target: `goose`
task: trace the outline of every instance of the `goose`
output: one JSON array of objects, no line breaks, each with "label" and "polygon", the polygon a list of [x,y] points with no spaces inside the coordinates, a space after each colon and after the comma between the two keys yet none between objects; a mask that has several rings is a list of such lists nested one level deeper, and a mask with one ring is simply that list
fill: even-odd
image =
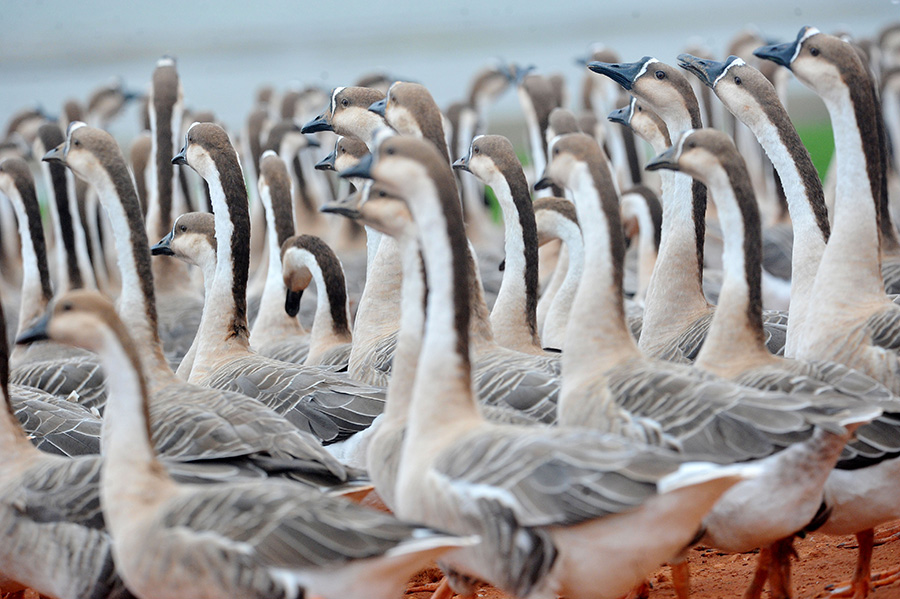
[{"label": "goose", "polygon": [[391,597],[421,565],[447,551],[477,542],[471,535],[453,535],[401,522],[389,515],[285,481],[234,482],[215,485],[179,484],[168,474],[156,454],[147,422],[148,392],[139,351],[112,305],[96,292],[78,291],[62,296],[42,322],[22,337],[22,341],[47,337],[98,352],[107,371],[110,399],[104,424],[104,454],[100,480],[100,501],[110,536],[117,569],[129,590],[139,597],[180,597],[186,592],[205,597],[297,597],[303,588],[313,595],[337,599],[341,597]]},{"label": "goose", "polygon": [[[86,254],[79,255],[75,228],[81,224],[74,219],[71,208],[75,207],[74,202],[70,201],[68,181],[65,168],[59,165],[41,163],[41,168],[48,190],[52,192],[54,201],[47,203],[55,237],[56,287],[59,293],[89,285],[93,281],[92,272],[90,278],[85,274],[90,268],[87,261],[79,262],[80,256],[86,258]],[[34,150],[35,156],[42,156],[48,151],[64,141],[64,135],[58,124],[46,123],[39,128]]]},{"label": "goose", "polygon": [[[442,562],[454,589],[469,587],[473,579],[483,579],[517,596],[617,597],[626,591],[661,562],[679,551],[695,533],[700,519],[724,490],[751,472],[746,466],[724,468],[699,464],[681,465],[676,457],[660,449],[628,444],[620,438],[577,429],[521,427],[488,423],[479,413],[472,389],[468,344],[467,243],[453,173],[437,149],[427,141],[401,136],[382,141],[369,175],[399,190],[417,224],[428,285],[427,316],[396,488],[396,512],[402,517],[437,523],[453,530],[475,532],[483,538],[479,546],[445,555]],[[654,535],[633,534],[653,526]],[[551,486],[543,473],[554,472]],[[616,496],[609,494],[615,484]]]},{"label": "goose", "polygon": [[[292,201],[292,182],[284,159],[271,150],[267,150],[261,158],[258,182],[259,196],[264,207],[267,225],[266,238],[268,262],[265,284],[259,303],[260,307],[250,333],[250,342],[262,355],[290,362],[300,362],[305,358],[309,348],[308,334],[298,319],[286,314],[284,308],[285,287],[283,282],[281,247],[295,232]],[[216,246],[213,226],[212,230],[206,229],[207,234],[212,233],[210,257],[214,267]],[[174,227],[172,232],[178,235],[178,228]],[[204,284],[208,278],[204,269]]]},{"label": "goose", "polygon": [[[137,135],[132,141],[129,154],[132,172],[134,177],[136,189],[143,214],[146,219],[147,209],[147,190],[148,164],[149,166],[152,150],[152,137],[149,131],[145,131]],[[53,147],[58,144],[52,146],[48,146],[44,153]]]},{"label": "goose", "polygon": [[[762,342],[761,313],[761,220],[746,166],[732,141],[724,133],[707,129],[687,132],[680,137],[672,148],[652,161],[647,168],[667,168],[685,171],[708,185],[715,199],[725,235],[725,278],[718,308],[705,343],[694,363],[695,367],[729,378],[746,386],[789,393],[794,397],[815,395],[820,401],[837,393],[862,398],[876,404],[889,404],[896,411],[899,404],[886,388],[867,377],[838,364],[825,362],[801,362],[772,356]],[[896,420],[890,415],[870,425],[863,424],[856,432],[857,441],[851,443],[850,455],[838,462],[838,470],[871,457],[874,442],[884,457],[886,447],[880,439],[886,427],[896,428]],[[735,549],[716,542],[723,537],[727,543],[734,535],[723,536],[721,529],[732,529],[739,525],[731,513],[727,518],[717,521],[706,519],[707,537],[722,549]],[[748,596],[758,597],[761,592],[762,577],[760,571]],[[789,576],[775,583],[787,586],[786,592],[790,595]],[[789,545],[795,530],[788,530],[784,542]],[[783,556],[787,554],[772,547],[771,556]],[[743,524],[750,529],[759,527],[754,521]],[[893,443],[893,451],[900,451],[900,443]]]},{"label": "goose", "polygon": [[[11,200],[17,216],[20,238],[22,242],[23,274],[18,321],[19,332],[24,331],[40,314],[52,297],[43,231],[33,177],[26,161],[16,158],[8,158],[0,164],[0,190]],[[11,354],[11,379],[13,383],[37,388],[59,397],[74,399],[87,408],[101,406],[105,398],[102,382],[103,373],[98,360],[90,354],[51,344],[38,344],[30,348],[19,348]]]},{"label": "goose", "polygon": [[[5,531],[5,541],[0,549],[0,578],[8,578],[46,595],[63,599],[81,599],[85,597],[128,597],[113,563],[110,539],[105,530],[99,502],[99,484],[100,460],[98,455],[73,457],[59,455],[36,448],[18,420],[20,413],[11,394],[17,393],[8,385],[9,361],[5,321],[0,310],[0,449],[4,457],[0,471],[0,520]],[[91,436],[100,434],[98,422]]]},{"label": "goose", "polygon": [[367,428],[383,408],[383,391],[336,374],[320,367],[301,367],[261,356],[250,349],[246,320],[246,284],[248,273],[248,248],[245,242],[249,224],[249,214],[246,191],[235,151],[223,129],[213,123],[194,123],[188,131],[183,149],[172,160],[195,169],[210,185],[214,211],[217,246],[217,261],[214,283],[205,303],[197,350],[189,381],[202,386],[248,394],[290,418],[319,412],[320,418],[309,422],[314,432],[322,441],[330,443],[343,440]]},{"label": "goose", "polygon": [[296,316],[303,291],[313,279],[316,285],[317,305],[310,336],[308,353],[304,365],[344,365],[348,363],[352,340],[348,295],[342,265],[336,254],[322,239],[308,235],[298,235],[285,240],[281,249],[284,266],[284,284],[287,289],[285,308],[289,316]]},{"label": "goose", "polygon": [[525,353],[543,355],[537,327],[536,312],[538,285],[538,252],[537,233],[528,185],[521,165],[509,140],[498,135],[481,135],[474,138],[466,154],[453,164],[453,168],[469,172],[494,191],[503,213],[505,232],[505,267],[500,289],[490,315],[491,325],[496,341],[499,345]]},{"label": "goose", "polygon": [[[175,204],[175,185],[177,173],[171,162],[175,144],[180,133],[183,108],[183,90],[174,59],[170,57],[164,57],[157,61],[153,74],[148,105],[151,128],[151,162],[147,171],[147,187],[146,235],[152,239],[160,238],[171,229]],[[172,364],[179,364],[188,350],[197,332],[202,311],[202,298],[197,291],[184,283],[189,280],[186,266],[178,260],[163,258],[152,262],[152,267],[159,333],[167,357]]]},{"label": "goose", "polygon": [[340,135],[356,136],[368,145],[372,140],[372,136],[376,130],[384,125],[383,119],[371,112],[369,108],[372,104],[384,98],[385,94],[377,89],[364,87],[337,87],[332,90],[328,108],[315,118],[302,126],[301,132],[305,134],[323,131],[332,131]]},{"label": "goose", "polygon": [[[532,164],[534,169],[533,177],[538,177],[543,171],[547,161],[547,148],[546,131],[548,126],[550,113],[555,108],[563,105],[559,96],[550,78],[542,75],[529,74],[529,69],[519,70],[516,76],[517,93],[526,123]],[[557,197],[562,196],[561,190],[551,190],[550,194]]]},{"label": "goose", "polygon": [[[704,297],[702,285],[706,204],[706,191],[702,184],[677,174],[662,195],[663,211],[662,233],[657,263],[647,291],[640,343],[641,349],[646,355],[681,361],[693,359],[701,345],[712,317],[713,308]],[[701,126],[698,103],[686,78],[676,69],[648,56],[635,63],[614,63],[592,62],[587,66],[593,71],[608,76],[644,103],[664,121],[670,135],[676,135],[685,130]],[[768,334],[767,345],[775,354],[782,350],[785,340],[785,317],[783,313],[765,313],[764,317]],[[668,200],[673,197],[692,198],[691,202]]]},{"label": "goose", "polygon": [[[829,322],[829,327],[806,326],[798,339],[797,357],[809,359],[832,359],[863,371],[883,383],[896,394],[898,387],[895,324],[898,320],[898,308],[886,297],[880,266],[880,160],[872,153],[865,153],[865,145],[877,139],[876,119],[871,116],[879,108],[864,67],[852,45],[811,27],[803,27],[793,42],[758,48],[754,54],[789,68],[798,79],[822,97],[832,120],[838,169],[832,233],[824,250],[812,289],[817,301],[811,304],[807,319],[809,323]],[[898,518],[895,489],[897,458],[858,471],[837,472],[826,487],[826,502],[833,509],[828,532],[857,534],[860,552],[850,591],[856,597],[866,597],[872,584],[871,563],[874,525]],[[847,289],[852,289],[853,304],[846,303]]]},{"label": "goose", "polygon": [[584,255],[580,229],[573,203],[563,198],[543,197],[535,200],[533,205],[539,245],[549,238],[559,238],[565,245],[567,260],[565,267],[565,275],[548,309],[541,335],[542,343],[545,347],[563,349],[565,331],[574,298],[583,273]]},{"label": "goose", "polygon": [[185,382],[173,373],[164,357],[155,324],[156,317],[149,249],[136,195],[121,152],[112,137],[106,132],[76,122],[70,125],[65,144],[52,150],[44,159],[60,161],[97,188],[117,233],[119,265],[125,284],[118,306],[132,330],[133,337],[140,340],[150,398],[149,415],[155,446],[167,457],[210,463],[221,461],[292,476],[317,475],[324,484],[343,483],[349,479],[348,470],[329,454],[310,433],[324,418],[318,411],[295,409],[291,422],[241,393],[205,389]]}]

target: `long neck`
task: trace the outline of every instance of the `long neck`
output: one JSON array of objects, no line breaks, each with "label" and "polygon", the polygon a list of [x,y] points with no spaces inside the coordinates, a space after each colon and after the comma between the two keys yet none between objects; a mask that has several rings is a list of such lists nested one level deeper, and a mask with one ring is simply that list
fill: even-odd
[{"label": "long neck", "polygon": [[97,285],[91,261],[88,241],[82,216],[83,208],[83,203],[79,201],[78,187],[85,182],[76,179],[75,174],[66,168],[66,182],[68,193],[68,210],[73,227],[76,259],[84,287],[96,289]]},{"label": "long neck", "polygon": [[[202,274],[204,289],[204,298],[203,313],[205,314],[209,307],[209,299],[211,295],[211,291],[215,281],[216,259],[215,255],[212,251],[210,256],[205,259],[200,261],[198,265]],[[195,359],[199,344],[200,335],[199,330],[195,335],[191,345],[179,364],[175,374],[183,380],[189,380]]]},{"label": "long neck", "polygon": [[584,248],[580,230],[574,222],[563,217],[558,217],[559,224],[556,233],[565,244],[567,255],[567,263],[566,274],[553,299],[547,314],[542,340],[544,346],[560,349],[564,349],[565,330],[584,270]]},{"label": "long neck", "polygon": [[532,205],[524,173],[520,171],[491,182],[491,186],[498,198],[503,214],[505,229],[504,243],[506,260],[500,289],[491,313],[491,323],[495,339],[499,344],[520,351],[537,352],[541,351],[536,328],[536,316],[538,271],[537,232]]},{"label": "long neck", "polygon": [[77,256],[75,235],[73,227],[72,215],[69,209],[69,192],[66,175],[67,169],[63,165],[42,163],[42,170],[52,189],[54,201],[50,204],[54,218],[54,227],[57,239],[56,252],[60,286],[59,293],[83,287],[84,283],[78,263]]},{"label": "long neck", "polygon": [[411,238],[400,239],[401,254],[403,263],[403,277],[401,295],[401,325],[393,358],[391,376],[387,391],[387,403],[385,409],[385,418],[390,422],[405,422],[409,411],[422,342],[423,330],[425,318],[424,305],[426,297],[425,277],[423,259],[415,239]]},{"label": "long neck", "polygon": [[107,211],[114,232],[118,267],[121,273],[122,287],[118,300],[117,310],[135,342],[146,351],[141,352],[142,365],[152,388],[171,379],[173,375],[164,356],[158,332],[158,325],[149,247],[138,200],[124,163],[108,166],[109,176],[99,177],[94,183],[101,201]]},{"label": "long neck", "polygon": [[[421,203],[410,204],[418,227],[425,264],[427,287],[426,319],[418,370],[415,381],[413,402],[410,411],[410,434],[429,436],[434,422],[452,423],[481,420],[471,384],[471,365],[469,347],[470,294],[468,288],[470,265],[470,255],[457,194],[448,184],[442,191],[433,188],[422,190]],[[448,170],[446,179],[452,180],[452,174]]]},{"label": "long neck", "polygon": [[316,359],[331,347],[352,342],[348,312],[346,285],[339,263],[323,265],[313,258],[308,265],[316,284],[317,294],[317,305],[310,337],[308,363],[315,363]]},{"label": "long neck", "polygon": [[696,201],[692,179],[686,175],[674,174],[670,184],[663,187],[663,213],[661,237],[658,257],[646,292],[644,318],[640,342],[641,350],[650,355],[655,355],[660,351],[689,324],[709,310],[709,305],[702,291],[702,247],[705,228],[705,197],[702,201]]},{"label": "long neck", "polygon": [[367,271],[366,283],[359,301],[353,335],[354,340],[351,350],[348,373],[354,378],[360,378],[365,371],[370,352],[378,342],[397,331],[399,324],[398,309],[400,305],[400,297],[402,270],[401,266],[402,260],[399,247],[396,240],[383,234]]},{"label": "long neck", "polygon": [[565,349],[562,358],[564,395],[567,380],[574,384],[640,354],[625,320],[622,287],[624,261],[624,240],[618,209],[618,198],[606,164],[589,165],[581,161],[576,166],[569,185],[573,192],[584,245],[584,273],[573,304],[566,332]]},{"label": "long neck", "polygon": [[754,133],[778,172],[789,210],[793,231],[790,310],[785,355],[792,356],[807,316],[813,284],[830,232],[822,185],[808,152],[780,103],[767,101],[764,108],[766,118],[748,119],[743,121]]},{"label": "long neck", "polygon": [[766,348],[762,319],[761,280],[761,257],[762,249],[760,216],[747,170],[733,166],[726,171],[720,168],[710,174],[712,191],[718,207],[718,214],[724,238],[723,253],[724,278],[714,316],[709,331],[695,363],[699,367],[728,376],[728,368],[737,366],[744,368],[756,361],[767,361],[771,359]]},{"label": "long neck", "polygon": [[854,107],[854,100],[846,88],[841,88],[839,98],[824,98],[831,118],[835,142],[835,153],[838,169],[834,210],[834,229],[824,252],[816,282],[817,293],[844,294],[852,288],[855,300],[878,300],[884,297],[879,239],[878,202],[874,194],[875,185],[869,171],[873,166],[865,152],[866,143],[872,143],[863,137]]},{"label": "long neck", "polygon": [[223,157],[217,167],[206,180],[209,186],[214,211],[216,240],[217,244],[215,282],[206,299],[204,312],[198,333],[199,342],[190,380],[194,382],[203,379],[230,350],[249,350],[249,335],[246,316],[246,288],[249,271],[249,245],[246,240],[249,233],[249,211],[247,195],[236,157]]},{"label": "long neck", "polygon": [[279,235],[279,224],[284,231],[288,223],[278,223],[278,218],[290,217],[289,230],[293,234],[294,226],[292,212],[290,208],[290,197],[285,198],[289,208],[284,215],[273,209],[272,189],[267,185],[261,191],[260,195],[265,207],[267,227],[266,234],[268,265],[264,288],[260,300],[259,309],[251,331],[250,340],[252,346],[257,347],[283,334],[302,335],[306,333],[299,319],[289,316],[284,309],[285,291],[281,254],[281,244],[286,239]]},{"label": "long neck", "polygon": [[18,223],[18,230],[22,246],[21,250],[23,266],[22,287],[20,299],[19,324],[19,334],[29,327],[35,319],[44,313],[52,295],[46,252],[45,241],[36,194],[33,184],[19,184],[11,193],[11,198]]},{"label": "long neck", "polygon": [[[147,204],[146,225],[148,238],[160,239],[171,230],[173,221],[173,200],[176,181],[176,170],[170,158],[175,154],[176,137],[181,130],[182,112],[181,103],[174,94],[161,93],[155,88],[152,101],[148,107],[151,127],[151,162],[147,171]],[[189,276],[187,266],[175,258],[163,257],[152,261],[153,274],[157,292],[182,292],[188,285]]]}]

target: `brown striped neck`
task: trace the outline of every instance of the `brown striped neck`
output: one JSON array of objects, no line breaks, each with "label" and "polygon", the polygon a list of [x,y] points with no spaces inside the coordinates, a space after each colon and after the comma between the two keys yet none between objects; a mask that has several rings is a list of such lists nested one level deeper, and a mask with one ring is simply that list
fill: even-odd
[{"label": "brown striped neck", "polygon": [[52,293],[46,253],[46,246],[34,181],[30,169],[24,160],[17,158],[10,158],[0,163],[0,189],[11,200],[18,222],[18,230],[22,245],[21,249],[23,266],[22,289],[20,298],[19,329],[20,333],[44,312],[52,297]]},{"label": "brown striped neck", "polygon": [[531,197],[522,167],[509,140],[501,136],[477,136],[473,141],[467,157],[457,163],[494,189],[504,215],[506,266],[498,296],[491,314],[491,322],[495,339],[499,344],[521,351],[541,351],[536,322],[538,275],[538,240]]},{"label": "brown striped neck", "polygon": [[141,205],[143,214],[146,218],[148,198],[147,185],[148,168],[152,149],[152,138],[150,133],[146,131],[135,138],[131,146],[130,155],[131,164],[134,175],[136,189]]},{"label": "brown striped neck", "polygon": [[[63,165],[56,163],[42,163],[44,173],[54,196],[55,218],[54,226],[57,237],[57,256],[59,264],[61,291],[83,287],[84,283],[78,263],[75,235],[72,218],[66,169]],[[58,125],[49,123],[41,126],[38,132],[40,150],[35,154],[42,155],[64,142],[65,138]]]},{"label": "brown striped neck", "polygon": [[175,173],[171,158],[175,153],[176,138],[181,130],[182,106],[181,86],[174,60],[166,57],[159,61],[153,74],[149,110],[151,127],[153,167],[150,171],[150,193],[148,213],[149,236],[154,239],[165,235],[171,228],[173,219],[172,208]]}]

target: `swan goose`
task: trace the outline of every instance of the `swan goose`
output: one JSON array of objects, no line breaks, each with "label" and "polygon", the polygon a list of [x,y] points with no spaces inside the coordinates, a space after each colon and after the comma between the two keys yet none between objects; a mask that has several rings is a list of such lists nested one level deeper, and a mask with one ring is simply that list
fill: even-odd
[{"label": "swan goose", "polygon": [[[33,177],[26,162],[18,158],[9,158],[0,163],[0,191],[10,199],[17,217],[21,246],[23,272],[18,321],[18,332],[25,330],[48,304],[52,296],[44,235]],[[101,407],[105,398],[102,369],[96,357],[87,353],[50,343],[41,343],[32,348],[17,348],[11,355],[11,380],[14,384],[34,387],[61,398],[74,399],[86,408]]]},{"label": "swan goose", "polygon": [[[794,42],[758,48],[755,54],[789,68],[799,80],[822,96],[832,120],[838,169],[832,234],[824,251],[813,287],[817,302],[812,305],[807,319],[811,322],[830,322],[828,327],[806,327],[802,332],[797,352],[800,357],[837,360],[866,372],[896,392],[900,383],[894,330],[899,320],[898,309],[885,294],[880,264],[879,193],[881,182],[877,157],[864,153],[864,146],[877,137],[873,113],[878,107],[864,67],[852,45],[810,27],[803,27]],[[875,452],[876,465],[835,472],[826,487],[826,502],[833,510],[823,530],[836,534],[856,533],[860,548],[856,571],[849,591],[856,597],[865,597],[874,583],[870,576],[873,539],[872,528],[878,523],[896,519],[900,514],[896,500],[899,459],[890,453]],[[852,290],[852,305],[845,299],[848,288]]]},{"label": "swan goose", "polygon": [[150,400],[149,404],[151,428],[156,445],[166,457],[210,462],[226,460],[236,464],[249,461],[251,466],[265,470],[272,459],[278,460],[273,471],[299,475],[314,473],[326,480],[342,482],[349,478],[346,469],[324,450],[315,438],[297,427],[313,428],[311,422],[321,420],[318,411],[310,411],[305,420],[300,418],[301,411],[291,423],[264,406],[238,393],[214,391],[184,382],[172,372],[164,356],[155,325],[156,317],[149,248],[137,198],[121,152],[112,137],[106,132],[75,122],[70,125],[65,144],[52,150],[44,159],[62,162],[96,188],[114,226],[120,270],[125,284],[119,300],[119,309],[128,323],[134,338],[140,340]]},{"label": "swan goose", "polygon": [[[695,535],[698,521],[723,491],[756,468],[741,466],[726,468],[696,464],[680,466],[671,453],[585,430],[526,428],[485,422],[473,396],[468,343],[469,294],[467,287],[467,246],[459,201],[450,167],[431,143],[407,137],[393,137],[382,142],[369,175],[395,188],[404,197],[418,227],[428,286],[427,316],[396,490],[397,514],[463,531],[478,532],[483,538],[480,546],[446,555],[442,562],[456,587],[476,577],[520,596],[615,597],[625,592],[661,562],[677,552]],[[653,528],[652,543],[633,531]],[[353,170],[362,176],[370,166]],[[544,476],[553,472],[550,485]]]},{"label": "swan goose", "polygon": [[356,137],[369,145],[376,130],[384,125],[384,120],[369,110],[369,106],[385,97],[385,93],[374,88],[357,87],[339,87],[332,89],[329,106],[321,114],[301,127],[301,132],[305,134],[323,131],[332,131],[340,135]]},{"label": "swan goose", "polygon": [[220,126],[210,123],[195,123],[187,131],[184,149],[172,160],[190,166],[206,180],[210,187],[214,211],[217,246],[217,259],[214,283],[205,303],[197,351],[189,380],[203,386],[244,393],[261,401],[290,420],[301,416],[314,434],[327,444],[343,440],[367,428],[383,408],[383,391],[363,384],[320,367],[299,366],[267,358],[252,351],[249,344],[246,317],[246,287],[249,255],[246,240],[249,224],[249,214],[246,191],[236,153],[226,133]]},{"label": "swan goose", "polygon": [[271,480],[199,486],[179,483],[169,476],[157,457],[150,436],[147,415],[148,393],[138,349],[110,303],[94,292],[77,291],[60,298],[41,324],[28,333],[27,339],[44,336],[97,351],[106,366],[110,398],[104,425],[104,452],[99,495],[118,571],[128,588],[140,598],[174,598],[189,593],[205,597],[299,597],[302,587],[313,595],[337,599],[343,597],[392,597],[415,570],[447,550],[472,544],[476,539],[451,535],[398,521],[392,516],[288,482]]},{"label": "swan goose", "polygon": [[[641,350],[651,356],[682,361],[693,359],[703,342],[714,308],[706,300],[702,289],[706,206],[706,190],[702,184],[687,177],[676,175],[662,196],[663,216],[661,242],[656,266],[647,291],[640,343]],[[651,57],[645,57],[636,63],[614,63],[592,62],[587,66],[593,71],[608,76],[644,103],[664,121],[670,135],[701,126],[698,102],[688,81],[678,70]],[[784,315],[780,313],[766,313],[766,327],[771,335],[767,343],[774,354],[784,346]],[[690,202],[669,200],[675,198],[691,198]]]},{"label": "swan goose", "polygon": [[[761,311],[761,220],[746,167],[734,144],[724,133],[707,129],[687,132],[678,139],[673,147],[649,163],[647,168],[665,168],[684,171],[708,185],[718,206],[718,213],[725,237],[725,277],[718,307],[706,341],[693,365],[751,387],[789,393],[793,396],[816,396],[820,402],[841,393],[896,410],[900,402],[894,400],[889,391],[868,377],[836,363],[820,362],[801,362],[772,356],[762,342]],[[860,454],[871,455],[873,446],[885,449],[881,437],[885,426],[896,428],[896,420],[888,416],[871,425],[863,424],[856,432],[856,437],[837,466],[839,470],[865,459]],[[738,527],[733,514],[723,514],[724,518],[706,518],[707,537],[721,548],[733,549],[715,542],[723,536],[720,530]],[[814,513],[822,499],[820,493],[815,493],[806,513]],[[748,595],[758,597],[761,590],[761,580],[757,579]],[[787,530],[784,542],[789,545],[795,530]],[[772,545],[771,556],[785,555]],[[784,577],[775,584],[789,585],[789,577]],[[744,526],[756,528],[756,523],[748,522]],[[900,444],[894,443],[894,450],[900,450]],[[834,380],[838,388],[827,383]]]}]

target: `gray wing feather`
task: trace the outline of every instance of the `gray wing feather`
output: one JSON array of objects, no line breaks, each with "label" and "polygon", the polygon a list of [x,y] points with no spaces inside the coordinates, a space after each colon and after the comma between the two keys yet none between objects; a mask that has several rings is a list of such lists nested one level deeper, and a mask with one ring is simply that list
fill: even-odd
[{"label": "gray wing feather", "polygon": [[99,454],[101,426],[100,419],[88,410],[80,405],[36,389],[15,385],[10,385],[10,401],[15,415],[35,446],[48,453],[71,457],[80,455]]},{"label": "gray wing feather", "polygon": [[99,360],[96,356],[80,356],[61,361],[53,361],[31,362],[15,368],[10,373],[10,383],[37,388],[64,399],[72,397],[81,405],[90,409],[94,408],[102,412],[106,399],[106,393],[104,377]]}]

